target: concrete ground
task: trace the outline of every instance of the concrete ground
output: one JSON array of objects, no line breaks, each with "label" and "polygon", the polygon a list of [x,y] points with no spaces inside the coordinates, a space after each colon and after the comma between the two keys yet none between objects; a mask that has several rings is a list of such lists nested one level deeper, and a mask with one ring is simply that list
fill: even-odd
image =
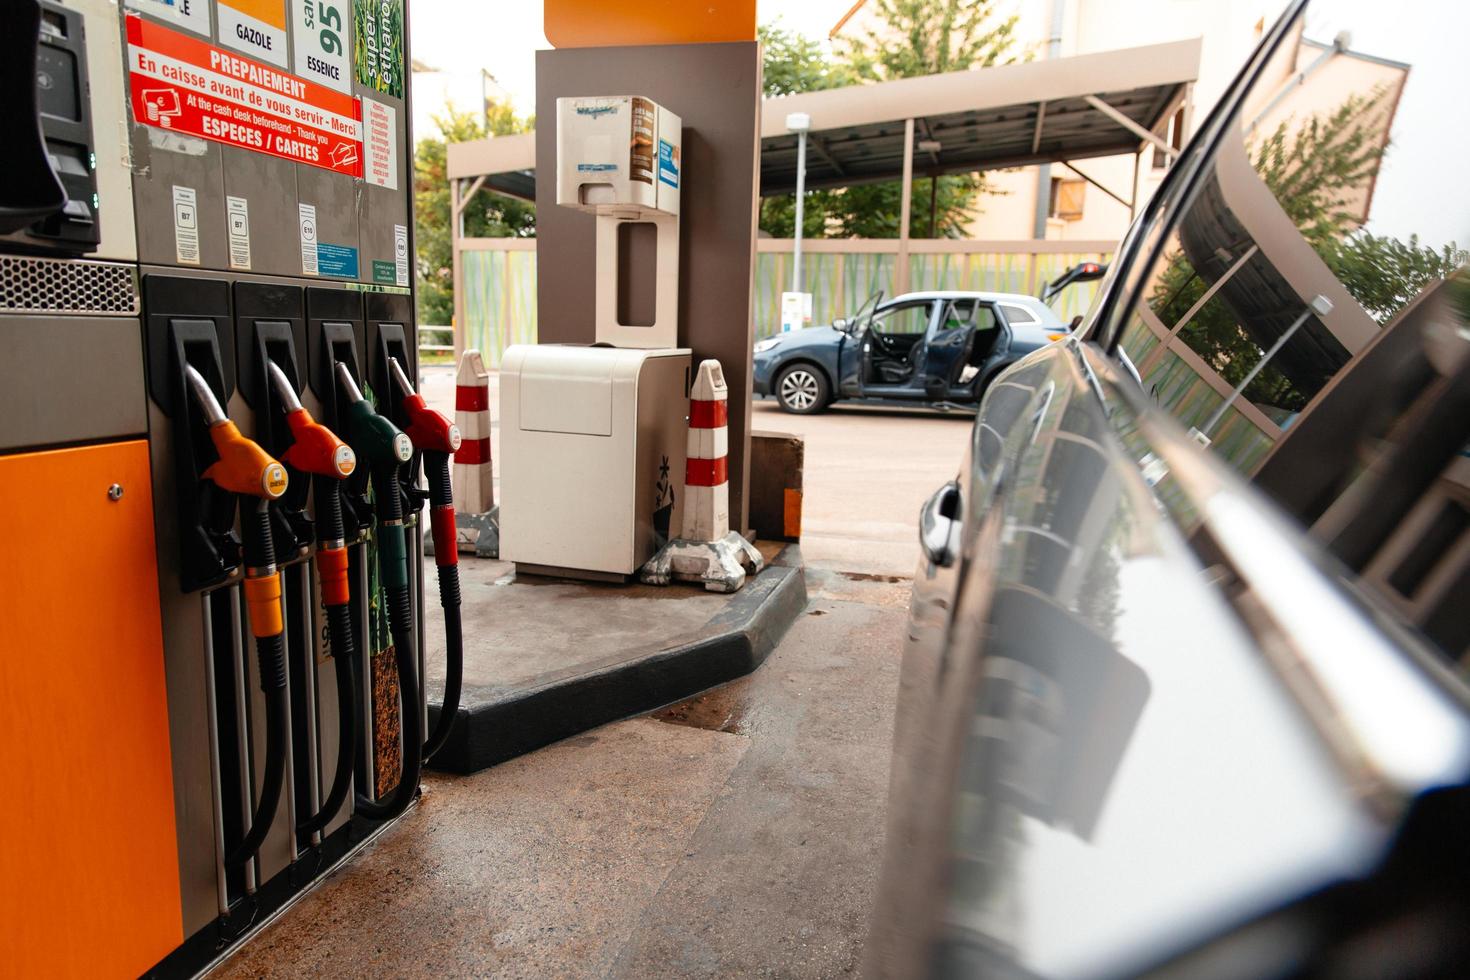
[{"label": "concrete ground", "polygon": [[[472,776],[426,775],[422,803],[224,965],[226,977],[490,976],[523,977],[832,977],[853,973],[860,959],[882,848],[893,709],[920,502],[955,471],[970,427],[965,420],[849,410],[809,418],[789,416],[757,402],[754,427],[802,433],[807,440],[804,540],[810,605],[762,667],[752,675],[649,716],[613,723]],[[436,398],[432,368],[425,393]]]},{"label": "concrete ground", "polygon": [[942,414],[909,410],[884,410],[838,404],[818,415],[802,416],[782,412],[774,399],[755,399],[752,412],[752,430],[790,432],[804,437],[806,458],[801,545],[808,568],[873,575],[912,577],[916,566],[918,513],[925,500],[959,471],[973,424],[974,414]]}]

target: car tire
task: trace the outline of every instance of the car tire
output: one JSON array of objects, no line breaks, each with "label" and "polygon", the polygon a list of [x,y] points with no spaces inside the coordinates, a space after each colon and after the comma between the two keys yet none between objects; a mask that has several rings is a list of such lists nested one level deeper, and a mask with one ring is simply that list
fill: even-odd
[{"label": "car tire", "polygon": [[823,410],[830,401],[830,386],[822,371],[810,364],[798,363],[785,368],[777,376],[773,387],[778,403],[783,410],[795,414],[814,414]]}]

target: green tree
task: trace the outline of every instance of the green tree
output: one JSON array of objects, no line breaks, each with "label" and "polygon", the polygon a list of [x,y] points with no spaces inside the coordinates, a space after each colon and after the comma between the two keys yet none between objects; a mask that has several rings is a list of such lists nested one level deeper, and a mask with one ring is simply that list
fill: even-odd
[{"label": "green tree", "polygon": [[[876,25],[843,49],[837,62],[825,56],[818,43],[776,26],[764,27],[766,94],[773,95],[816,90],[865,81],[882,81],[1011,63],[1024,56],[1015,43],[1016,16],[1000,17],[1000,0],[876,0]],[[807,237],[900,237],[902,182],[892,181],[807,193],[802,230]],[[959,237],[979,211],[978,199],[987,190],[982,176],[974,174],[942,175],[932,188],[930,178],[915,179],[909,233],[913,237]],[[762,199],[760,228],[775,237],[790,237],[794,231],[794,202],[792,194]]]},{"label": "green tree", "polygon": [[1360,231],[1321,250],[1324,260],[1366,311],[1381,323],[1386,322],[1432,282],[1450,277],[1470,259],[1470,254],[1451,243],[1438,249],[1420,245],[1417,236],[1410,236],[1408,242]]},{"label": "green tree", "polygon": [[[829,59],[818,42],[781,26],[779,21],[758,27],[758,38],[763,46],[763,92],[768,97],[835,88],[855,83],[856,79],[848,67]],[[795,194],[765,196],[760,203],[759,228],[774,237],[789,238],[794,236],[795,220]],[[804,206],[803,235],[809,238],[827,237],[827,215],[833,195],[831,191],[816,190],[808,192]]]},{"label": "green tree", "polygon": [[778,18],[776,22],[758,27],[758,39],[763,47],[763,92],[769,97],[833,88],[855,83],[857,79],[849,67],[829,59],[818,42],[799,33],[782,27]]},{"label": "green tree", "polygon": [[[528,131],[534,128],[534,118],[518,118],[511,106],[491,102],[483,116],[446,105],[443,113],[432,117],[441,135],[420,140],[415,149],[414,198],[418,320],[424,324],[450,324],[453,313],[451,202],[447,169],[447,144]],[[464,210],[465,234],[470,237],[535,237],[535,204],[481,189]]]},{"label": "green tree", "polygon": [[847,60],[856,74],[866,80],[879,81],[1010,64],[1022,59],[1023,53],[1015,49],[1017,16],[1000,17],[1001,0],[877,0],[871,9],[879,24],[847,46]]}]

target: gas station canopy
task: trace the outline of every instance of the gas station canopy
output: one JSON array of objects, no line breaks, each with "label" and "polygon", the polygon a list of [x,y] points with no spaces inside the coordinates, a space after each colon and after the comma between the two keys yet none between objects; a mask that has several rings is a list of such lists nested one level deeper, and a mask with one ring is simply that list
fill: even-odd
[{"label": "gas station canopy", "polygon": [[[1135,153],[1147,144],[1164,145],[1156,131],[1184,99],[1199,70],[1200,43],[1198,39],[971,71],[962,71],[766,99],[761,116],[761,195],[790,194],[795,188],[797,136],[785,128],[789,113],[807,113],[811,118],[806,184],[809,189],[901,179],[904,172],[906,131],[913,120],[912,175],[921,177]],[[450,179],[484,178],[481,187],[529,200],[535,197],[535,134],[528,133],[449,145],[448,168]]]}]

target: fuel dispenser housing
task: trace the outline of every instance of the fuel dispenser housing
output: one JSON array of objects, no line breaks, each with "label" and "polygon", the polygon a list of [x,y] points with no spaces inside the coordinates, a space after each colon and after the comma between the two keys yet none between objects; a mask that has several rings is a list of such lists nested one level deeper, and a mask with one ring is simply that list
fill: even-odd
[{"label": "fuel dispenser housing", "polygon": [[[195,370],[241,440],[279,457],[290,434],[268,385],[266,361],[281,365],[311,415],[330,426],[339,405],[333,365],[344,359],[358,380],[370,379],[374,346],[385,335],[414,360],[408,58],[406,0],[388,0],[362,8],[386,54],[370,66],[355,64],[351,0],[315,0],[323,22],[298,36],[297,4],[278,0],[285,50],[253,51],[228,30],[215,3],[167,4],[149,0],[12,0],[0,36],[0,118],[9,169],[0,191],[0,379],[15,409],[0,413],[0,480],[41,491],[14,504],[21,514],[45,506],[52,520],[20,520],[0,541],[6,555],[24,555],[0,600],[22,643],[48,656],[0,659],[0,685],[20,699],[0,720],[0,767],[20,775],[30,806],[0,814],[0,866],[26,875],[24,904],[0,896],[0,944],[18,974],[193,976],[230,951],[273,913],[353,854],[385,824],[353,811],[352,795],[321,827],[298,835],[297,823],[321,804],[339,757],[336,668],[324,635],[311,482],[293,478],[268,511],[280,600],[245,591],[247,523],[259,506],[208,478],[220,455],[184,377]],[[278,607],[289,709],[282,793],[257,851],[236,864],[225,857],[249,833],[267,765],[266,707],[252,634],[273,622]],[[371,512],[364,484],[348,507],[346,542],[354,632],[378,674],[395,670],[391,647],[372,646]],[[374,711],[371,671],[363,671],[354,790],[370,799],[386,789],[392,767],[377,718],[397,724],[396,710]],[[421,522],[406,519],[411,623],[422,632]],[[268,107],[288,96],[331,122],[311,141]],[[22,719],[48,716],[64,704],[66,737],[26,730]],[[45,537],[60,527],[84,547],[59,551]],[[263,97],[238,107],[220,93],[253,91]],[[79,594],[87,608],[60,609],[57,598]],[[320,39],[327,21],[342,25],[333,45]],[[87,942],[68,933],[86,922]]]}]

